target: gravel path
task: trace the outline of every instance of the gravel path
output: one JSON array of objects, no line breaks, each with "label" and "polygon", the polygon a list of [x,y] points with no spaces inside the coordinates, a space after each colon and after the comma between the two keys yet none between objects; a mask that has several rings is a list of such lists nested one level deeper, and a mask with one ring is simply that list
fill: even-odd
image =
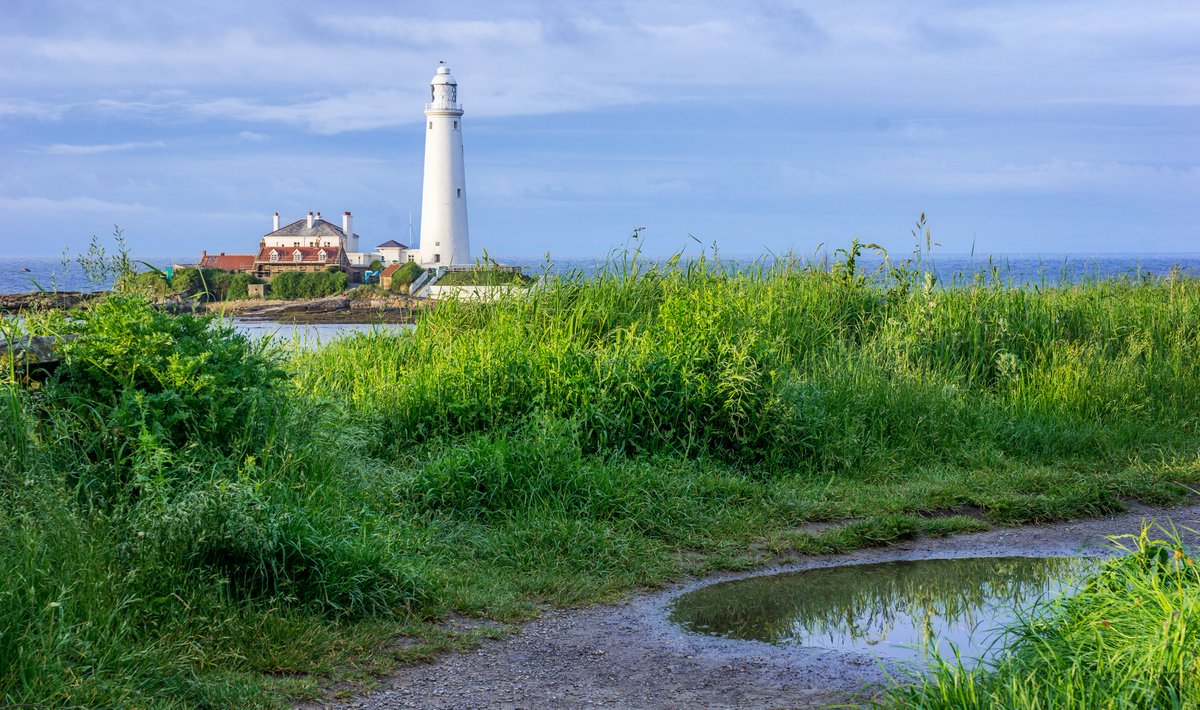
[{"label": "gravel path", "polygon": [[[785,708],[824,707],[869,698],[873,688],[885,681],[884,671],[870,655],[722,639],[686,633],[665,621],[667,605],[678,594],[717,581],[753,575],[742,574],[706,578],[630,598],[625,604],[555,612],[524,625],[519,633],[468,652],[445,654],[432,663],[405,667],[386,679],[378,692],[337,707],[361,709],[410,708]],[[939,539],[920,539],[889,547],[842,555],[807,558],[799,562],[753,573],[757,575],[845,564],[971,556],[1105,554],[1107,535],[1137,532],[1144,518],[1170,519],[1178,526],[1200,527],[1199,505],[1165,511],[1132,505],[1132,512],[1116,517],[1050,525],[1000,529]],[[1200,543],[1200,534],[1186,533],[1193,543]]]}]

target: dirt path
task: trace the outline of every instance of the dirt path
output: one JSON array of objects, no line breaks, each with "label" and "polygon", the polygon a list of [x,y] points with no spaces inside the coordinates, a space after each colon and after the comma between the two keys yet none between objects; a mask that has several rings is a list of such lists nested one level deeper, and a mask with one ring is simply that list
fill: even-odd
[{"label": "dirt path", "polygon": [[[665,621],[667,604],[678,594],[717,581],[753,575],[742,574],[713,577],[681,584],[663,591],[634,596],[624,604],[555,612],[523,626],[519,633],[468,652],[443,655],[433,663],[403,668],[384,681],[384,689],[340,707],[362,709],[405,708],[778,708],[823,707],[871,697],[872,688],[885,681],[884,672],[870,655],[712,638],[683,632]],[[1106,535],[1137,533],[1144,518],[1173,521],[1177,526],[1200,527],[1200,505],[1169,510],[1134,507],[1132,512],[1117,517],[997,530],[939,539],[920,539],[886,548],[833,556],[807,558],[795,564],[758,571],[754,575],[844,564],[970,556],[1106,554]],[[1191,543],[1200,543],[1200,536],[1188,532]]]}]

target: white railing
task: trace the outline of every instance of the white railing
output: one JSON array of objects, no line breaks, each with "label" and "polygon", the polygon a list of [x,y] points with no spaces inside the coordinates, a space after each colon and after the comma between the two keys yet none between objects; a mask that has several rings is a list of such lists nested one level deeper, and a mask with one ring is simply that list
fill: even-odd
[{"label": "white railing", "polygon": [[427,268],[410,286],[409,292],[411,296],[418,297],[421,291],[425,289],[435,277],[441,275],[436,271]]}]

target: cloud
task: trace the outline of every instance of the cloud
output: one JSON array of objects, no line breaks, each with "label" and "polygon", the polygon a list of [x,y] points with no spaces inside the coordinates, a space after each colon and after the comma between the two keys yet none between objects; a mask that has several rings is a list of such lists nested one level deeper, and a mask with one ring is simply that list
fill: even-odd
[{"label": "cloud", "polygon": [[247,130],[245,130],[238,133],[238,137],[242,140],[256,142],[268,141],[270,137],[266,134],[256,132]]},{"label": "cloud", "polygon": [[1112,161],[1052,159],[1035,162],[989,164],[986,160],[977,159],[968,164],[956,164],[946,161],[914,160],[892,162],[894,173],[879,171],[868,165],[858,167],[862,172],[859,180],[898,191],[908,190],[946,194],[1057,194],[1075,192],[1128,194],[1131,184],[1142,190],[1153,190],[1160,193],[1193,191],[1200,188],[1200,165],[1168,166]]},{"label": "cloud", "polygon": [[65,109],[61,106],[52,105],[44,102],[31,100],[0,100],[0,118],[9,117],[26,117],[49,121],[56,121],[62,118]]},{"label": "cloud", "polygon": [[55,198],[40,196],[8,197],[0,196],[0,210],[11,210],[34,214],[58,214],[65,212],[93,213],[97,212],[116,213],[144,213],[157,211],[153,208],[137,203],[118,203],[87,196],[82,196],[67,198]]},{"label": "cloud", "polygon": [[128,142],[116,144],[98,144],[88,145],[54,144],[46,147],[42,152],[53,155],[87,155],[152,148],[166,148],[166,143],[162,140],[150,142]]},{"label": "cloud", "polygon": [[414,17],[399,17],[372,15],[347,16],[343,15],[329,15],[319,19],[320,24],[348,36],[357,37],[385,38],[416,46],[446,45],[457,46],[488,43],[514,44],[527,46],[541,42],[543,38],[542,22],[535,20],[444,20]]},{"label": "cloud", "polygon": [[[413,92],[378,90],[353,92],[344,95],[328,96],[289,103],[271,103],[241,98],[229,97],[191,102],[182,108],[188,112],[205,118],[220,118],[259,123],[278,123],[301,126],[319,134],[335,134],[350,131],[374,129],[418,121],[421,115],[411,107],[421,105]],[[399,107],[408,107],[409,111],[402,111]]]}]

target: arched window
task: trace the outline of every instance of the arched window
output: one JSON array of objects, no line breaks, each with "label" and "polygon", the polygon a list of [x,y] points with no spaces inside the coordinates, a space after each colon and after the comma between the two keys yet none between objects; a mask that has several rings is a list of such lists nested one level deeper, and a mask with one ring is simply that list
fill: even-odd
[{"label": "arched window", "polygon": [[269,255],[270,261],[274,262],[279,261],[280,256],[277,250],[272,249]]},{"label": "arched window", "polygon": [[321,262],[326,262],[328,257],[327,253],[323,248],[318,254],[318,260]]},{"label": "arched window", "polygon": [[297,262],[302,261],[303,257],[302,252],[297,248],[293,253],[293,260]]}]

